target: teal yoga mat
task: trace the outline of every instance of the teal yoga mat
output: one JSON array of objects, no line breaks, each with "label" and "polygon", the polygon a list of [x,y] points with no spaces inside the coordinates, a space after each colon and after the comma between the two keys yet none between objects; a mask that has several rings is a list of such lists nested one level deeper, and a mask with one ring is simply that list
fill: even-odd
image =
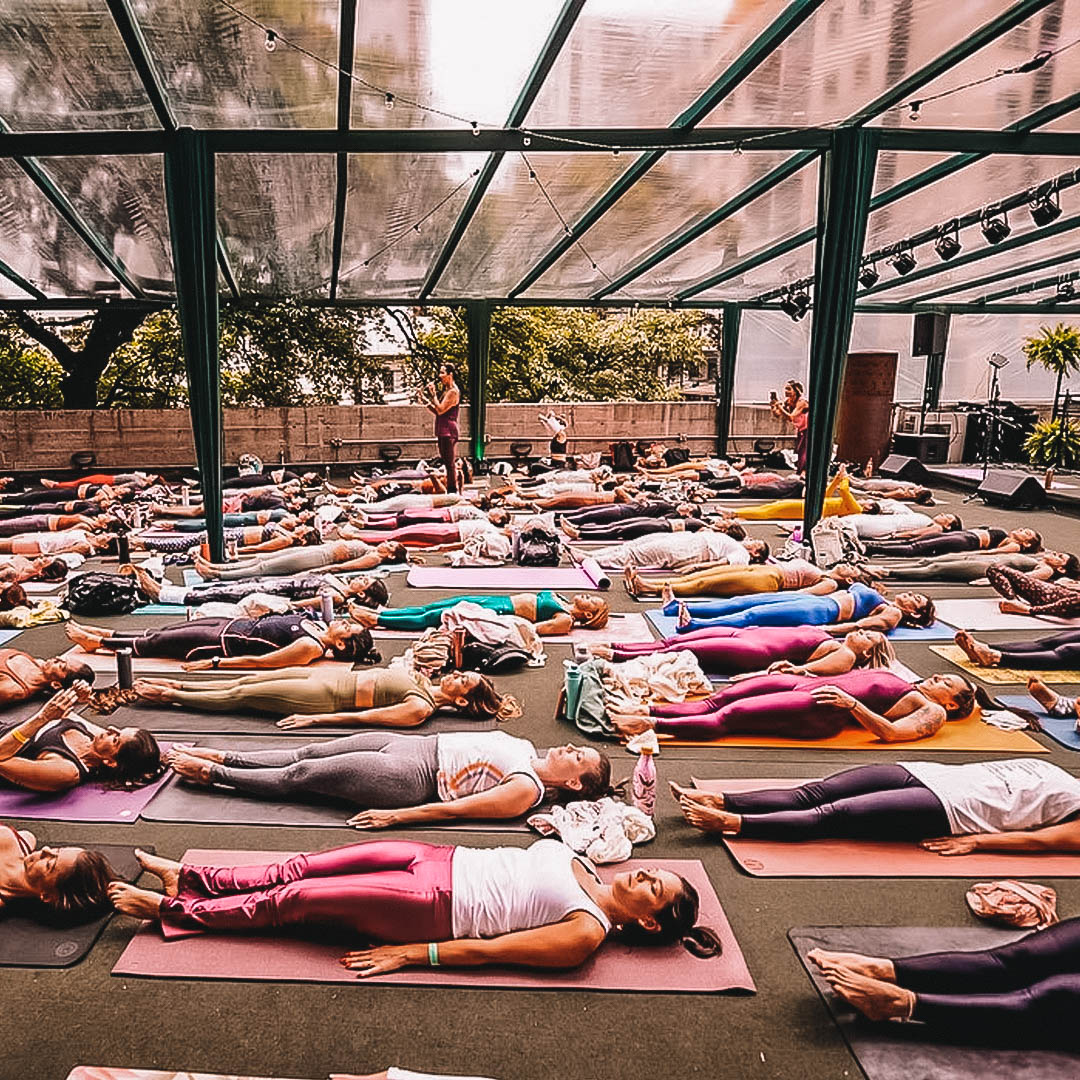
[{"label": "teal yoga mat", "polygon": [[998,695],[997,699],[1003,706],[1024,708],[1036,714],[1044,732],[1062,746],[1075,751],[1080,751],[1080,734],[1076,729],[1076,717],[1053,717],[1046,714],[1038,703],[1031,697],[1025,694],[1020,695]]},{"label": "teal yoga mat", "polygon": [[[890,639],[899,641],[908,640],[941,641],[953,639],[955,631],[940,621],[936,621],[931,626],[923,628],[898,627],[889,633]],[[644,613],[651,626],[664,638],[676,635],[677,617],[665,615],[662,608],[648,610]]]}]

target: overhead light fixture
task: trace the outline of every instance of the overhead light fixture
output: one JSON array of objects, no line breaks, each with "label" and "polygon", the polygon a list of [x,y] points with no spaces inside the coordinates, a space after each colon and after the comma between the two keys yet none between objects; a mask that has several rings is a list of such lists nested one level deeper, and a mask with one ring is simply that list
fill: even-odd
[{"label": "overhead light fixture", "polygon": [[877,268],[874,260],[865,261],[858,273],[858,280],[861,286],[865,289],[870,289],[877,283],[880,277],[880,273]]},{"label": "overhead light fixture", "polygon": [[1040,227],[1048,225],[1059,217],[1062,213],[1059,200],[1059,190],[1056,184],[1052,184],[1047,188],[1040,191],[1033,189],[1029,196],[1028,208],[1034,224]]},{"label": "overhead light fixture", "polygon": [[988,206],[984,209],[980,228],[987,242],[991,244],[998,244],[1010,234],[1011,228],[1008,221],[1007,212],[1002,209]]},{"label": "overhead light fixture", "polygon": [[937,254],[944,261],[950,260],[960,252],[962,247],[958,238],[958,221],[954,218],[952,221],[942,225],[938,229],[934,247]]},{"label": "overhead light fixture", "polygon": [[1056,297],[1058,301],[1068,301],[1073,300],[1076,296],[1076,286],[1072,280],[1063,280],[1058,283]]},{"label": "overhead light fixture", "polygon": [[889,263],[896,271],[901,276],[908,274],[916,267],[917,263],[916,257],[911,249],[899,248],[889,261]]},{"label": "overhead light fixture", "polygon": [[806,315],[810,305],[810,295],[804,286],[797,285],[788,288],[782,296],[779,303],[781,310],[796,322],[800,320]]}]

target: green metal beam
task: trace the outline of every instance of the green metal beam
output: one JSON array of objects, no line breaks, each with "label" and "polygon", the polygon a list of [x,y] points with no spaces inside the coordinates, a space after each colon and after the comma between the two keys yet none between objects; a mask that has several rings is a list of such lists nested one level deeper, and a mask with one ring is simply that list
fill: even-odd
[{"label": "green metal beam", "polygon": [[484,459],[486,448],[486,412],[490,367],[490,327],[492,306],[488,301],[474,301],[465,303],[467,327],[469,369],[468,373],[470,416],[470,450],[473,461],[478,463]]},{"label": "green metal beam", "polygon": [[979,304],[990,304],[997,300],[1003,299],[1029,292],[1035,292],[1056,286],[1060,281],[1065,280],[1075,281],[1080,270],[1074,269],[1070,271],[1064,271],[1052,276],[1045,277],[1035,281],[1018,284],[1005,289],[977,297],[973,302]]},{"label": "green metal beam", "polygon": [[[778,17],[771,23],[700,97],[672,122],[670,128],[676,131],[685,131],[695,127],[722,101],[747,78],[788,37],[822,5],[823,0],[792,0]],[[651,150],[639,156],[573,224],[568,234],[564,235],[530,268],[509,294],[511,298],[525,291],[540,277],[632,187],[661,159],[664,150]]]},{"label": "green metal beam", "polygon": [[810,242],[816,234],[816,230],[808,229],[775,243],[766,248],[754,253],[682,290],[676,294],[676,301],[684,301],[719,284],[732,279]]},{"label": "green metal beam", "polygon": [[[337,110],[337,130],[341,132],[348,131],[351,126],[352,92],[352,76],[355,46],[356,16],[357,0],[341,0],[339,11],[339,36]],[[334,223],[332,245],[332,264],[329,293],[330,299],[334,300],[337,296],[343,244],[348,190],[348,154],[339,151],[336,157],[336,186]]]},{"label": "green metal beam", "polygon": [[741,316],[741,309],[737,304],[729,303],[722,306],[721,349],[716,375],[716,456],[722,459],[727,457],[734,398],[734,387]]},{"label": "green metal beam", "polygon": [[995,273],[983,277],[961,282],[920,295],[910,301],[913,305],[927,304],[939,297],[963,292],[967,292],[1023,275],[1052,267],[1075,258],[1080,258],[1080,248],[1064,255],[1058,254],[1029,263],[1020,265],[1014,265]]},{"label": "green metal beam", "polygon": [[[562,9],[508,117],[507,127],[514,128],[521,126],[584,6],[585,0],[565,0]],[[422,299],[428,297],[435,288],[483,199],[505,154],[498,151],[489,154],[452,229],[427,274],[419,294]]]},{"label": "green metal beam", "polygon": [[[46,294],[35,286],[6,263],[0,260],[0,274],[31,296],[42,300],[46,299]],[[6,306],[6,301],[0,300],[0,306]]]}]

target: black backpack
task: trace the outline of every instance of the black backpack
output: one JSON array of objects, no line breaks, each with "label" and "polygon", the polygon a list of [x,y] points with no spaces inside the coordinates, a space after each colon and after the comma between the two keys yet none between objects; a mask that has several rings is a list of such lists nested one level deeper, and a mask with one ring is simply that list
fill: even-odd
[{"label": "black backpack", "polygon": [[519,647],[509,644],[494,645],[472,639],[463,647],[461,670],[475,671],[485,674],[502,674],[511,673],[520,669],[531,659],[531,655]]},{"label": "black backpack", "polygon": [[634,470],[635,464],[633,447],[628,440],[611,443],[612,460],[614,472],[630,472]]},{"label": "black backpack", "polygon": [[518,566],[558,566],[560,561],[561,543],[559,536],[537,525],[532,525],[515,534],[513,547],[514,561]]},{"label": "black backpack", "polygon": [[690,452],[688,448],[684,447],[671,447],[664,451],[664,460],[668,466],[672,466],[684,463],[690,460]]},{"label": "black backpack", "polygon": [[62,606],[74,615],[101,616],[128,614],[145,602],[132,577],[95,572],[88,572],[69,579]]}]

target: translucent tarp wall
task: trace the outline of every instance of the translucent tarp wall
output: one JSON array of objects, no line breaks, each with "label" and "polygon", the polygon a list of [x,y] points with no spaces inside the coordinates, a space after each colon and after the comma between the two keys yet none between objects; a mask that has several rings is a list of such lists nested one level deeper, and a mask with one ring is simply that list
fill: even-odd
[{"label": "translucent tarp wall", "polygon": [[[987,357],[997,351],[1011,361],[999,374],[1002,398],[1033,402],[1052,400],[1056,378],[1037,367],[1028,372],[1022,349],[1024,338],[1038,334],[1041,327],[1071,321],[1049,312],[1045,315],[955,315],[951,318],[941,401],[985,400],[989,383]],[[807,383],[811,317],[797,323],[779,311],[745,310],[742,317],[735,394],[737,402],[763,402],[790,377]],[[921,402],[925,360],[911,355],[913,314],[855,314],[850,351],[895,351],[899,357],[895,401]],[[1080,395],[1080,376],[1062,385]]]}]

